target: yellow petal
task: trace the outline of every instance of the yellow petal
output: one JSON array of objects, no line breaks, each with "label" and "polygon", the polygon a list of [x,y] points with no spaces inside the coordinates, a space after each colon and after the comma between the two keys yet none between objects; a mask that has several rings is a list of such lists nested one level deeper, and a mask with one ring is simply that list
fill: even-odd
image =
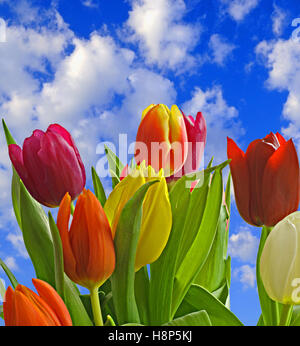
[{"label": "yellow petal", "polygon": [[[170,233],[172,225],[172,215],[167,186],[165,178],[160,178],[160,182],[155,184],[149,188],[144,200],[142,222],[136,256],[135,269],[137,271],[142,267],[155,261],[161,254],[167,243]],[[148,181],[156,179],[158,177],[152,177],[147,179]]]},{"label": "yellow petal", "polygon": [[114,189],[109,196],[105,204],[104,209],[111,226],[113,238],[115,236],[116,228],[123,208],[127,202],[141,186],[145,183],[145,179],[142,174],[136,174],[134,173],[141,171],[138,169],[133,172],[124,178]]}]

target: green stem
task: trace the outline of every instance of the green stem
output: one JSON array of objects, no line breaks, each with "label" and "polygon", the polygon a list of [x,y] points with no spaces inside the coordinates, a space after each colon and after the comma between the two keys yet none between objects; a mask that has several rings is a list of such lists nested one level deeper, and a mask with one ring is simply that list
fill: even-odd
[{"label": "green stem", "polygon": [[264,325],[278,326],[279,320],[279,314],[278,303],[270,299],[265,290],[260,276],[260,260],[264,245],[268,236],[273,228],[264,226],[262,230],[259,248],[257,256],[256,271],[257,281],[257,285],[260,303],[264,322]]},{"label": "green stem", "polygon": [[292,305],[284,304],[282,307],[280,318],[279,326],[285,326],[289,325],[292,311],[293,310],[293,306]]},{"label": "green stem", "polygon": [[75,208],[73,201],[72,200],[70,205],[71,211],[71,215],[73,216]]},{"label": "green stem", "polygon": [[95,325],[98,326],[103,326],[103,321],[101,311],[100,302],[98,292],[98,287],[94,288],[95,289],[90,290],[90,295],[92,308],[94,319]]}]

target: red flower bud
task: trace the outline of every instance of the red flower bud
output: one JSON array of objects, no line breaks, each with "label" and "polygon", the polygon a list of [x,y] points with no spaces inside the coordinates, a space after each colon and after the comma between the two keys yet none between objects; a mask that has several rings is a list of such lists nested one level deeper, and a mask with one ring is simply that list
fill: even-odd
[{"label": "red flower bud", "polygon": [[250,224],[257,226],[265,225],[268,226],[273,226],[286,216],[298,209],[300,197],[300,176],[298,156],[292,140],[286,141],[279,133],[275,134],[271,133],[263,139],[258,139],[252,142],[245,153],[240,149],[232,139],[228,138],[227,147],[228,158],[231,159],[230,167],[233,181],[236,203],[241,216]]},{"label": "red flower bud", "polygon": [[43,205],[50,207],[54,207],[59,205],[67,191],[74,200],[84,188],[86,180],[85,169],[78,151],[70,134],[64,128],[57,124],[54,124],[49,126],[46,132],[39,130],[35,130],[31,137],[25,139],[22,150],[18,145],[14,144],[9,145],[9,155],[12,163],[27,189],[34,198]]}]

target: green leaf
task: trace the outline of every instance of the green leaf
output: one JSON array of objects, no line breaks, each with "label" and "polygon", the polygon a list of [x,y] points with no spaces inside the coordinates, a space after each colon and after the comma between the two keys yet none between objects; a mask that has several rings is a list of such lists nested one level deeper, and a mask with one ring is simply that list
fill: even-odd
[{"label": "green leaf", "polygon": [[6,290],[4,283],[4,282],[0,277],[0,296],[3,302],[5,294]]},{"label": "green leaf", "polygon": [[257,286],[259,297],[262,313],[264,325],[269,326],[277,326],[279,323],[279,304],[271,299],[267,294],[264,288],[263,283],[261,279],[259,270],[261,254],[266,240],[271,230],[272,229],[263,226],[262,230],[259,248],[257,256],[256,270],[256,274]]},{"label": "green leaf", "polygon": [[4,318],[3,311],[3,307],[4,306],[0,305],[0,316],[3,320]]},{"label": "green leaf", "polygon": [[2,119],[2,123],[4,131],[7,144],[8,145],[12,144],[16,144],[16,143],[9,130],[4,120],[5,119]]},{"label": "green leaf", "polygon": [[186,186],[187,177],[185,176],[176,182],[171,190],[169,195],[172,211],[173,220],[172,221],[172,229],[166,246],[159,259],[150,265],[150,273],[149,307],[150,319],[149,323],[152,325],[160,325],[170,321],[171,317],[171,309],[173,284],[176,266],[176,258],[183,234],[185,220],[191,195],[189,190]]},{"label": "green leaf", "polygon": [[219,167],[215,172],[213,176],[210,188],[208,193],[206,205],[200,227],[196,237],[193,243],[176,273],[175,278],[172,303],[172,314],[173,316],[193,281],[205,262],[209,253],[214,240],[217,228],[219,217],[223,194],[222,175],[221,170]]},{"label": "green leaf", "polygon": [[97,173],[93,166],[92,169],[92,177],[94,189],[95,194],[103,208],[106,201],[106,197],[104,189],[100,179]]},{"label": "green leaf", "polygon": [[110,170],[110,172],[112,179],[112,187],[114,188],[120,181],[120,175],[124,167],[124,166],[116,155],[105,145],[105,151],[107,158]]},{"label": "green leaf", "polygon": [[220,213],[216,235],[210,252],[206,261],[202,268],[196,277],[194,283],[206,288],[208,291],[212,292],[218,289],[226,280],[226,267],[224,253],[226,257],[227,251],[227,244],[226,240],[228,232],[226,229],[227,225],[227,221],[229,217],[226,210],[226,206],[222,205]]},{"label": "green leaf", "polygon": [[63,300],[65,299],[64,282],[64,270],[63,249],[59,231],[53,218],[50,211],[49,213],[48,213],[49,219],[49,224],[52,237],[54,254],[54,258],[55,280],[55,284],[56,290]]},{"label": "green leaf", "polygon": [[242,326],[242,324],[238,318],[228,309],[212,294],[205,289],[200,286],[196,285],[192,285],[188,291],[184,299],[176,313],[175,317],[180,317],[196,311],[205,310],[209,316],[210,319],[213,326]]},{"label": "green leaf", "polygon": [[182,317],[176,319],[166,324],[163,325],[166,326],[212,326],[209,316],[205,310],[201,310],[203,311],[199,311],[188,314]]},{"label": "green leaf", "polygon": [[142,267],[137,273],[136,271],[135,280],[135,296],[138,309],[141,322],[145,325],[148,325],[149,321],[149,285],[150,285],[148,273],[147,266]]},{"label": "green leaf", "polygon": [[119,324],[132,323],[140,323],[140,320],[138,310],[135,299],[134,285],[135,277],[135,272],[134,268],[135,264],[136,250],[138,242],[142,216],[142,207],[143,201],[149,187],[158,181],[154,180],[147,183],[140,187],[133,196],[126,204],[122,210],[118,224],[114,241],[115,243],[116,263],[115,270],[111,278],[112,290],[115,310],[117,315],[117,320]]},{"label": "green leaf", "polygon": [[0,258],[0,265],[6,274],[11,283],[13,288],[17,288],[16,287],[18,284],[18,282],[13,274],[2,260]]}]

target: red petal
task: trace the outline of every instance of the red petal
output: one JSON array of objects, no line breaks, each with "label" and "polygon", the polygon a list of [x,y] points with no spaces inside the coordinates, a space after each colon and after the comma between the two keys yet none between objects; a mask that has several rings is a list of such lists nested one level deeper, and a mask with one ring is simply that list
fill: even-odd
[{"label": "red petal", "polygon": [[300,196],[299,193],[300,186],[299,181],[299,163],[297,153],[293,141],[289,140],[282,145],[280,147],[269,159],[265,168],[263,177],[262,194],[263,216],[264,225],[273,226],[286,216],[298,209]]},{"label": "red petal", "polygon": [[244,153],[236,144],[231,138],[227,138],[227,151],[228,159],[231,159],[230,166],[233,182],[235,194],[236,204],[241,216],[245,219],[245,221],[251,224],[255,224],[251,218],[249,209],[250,203],[250,181],[248,168]]}]

